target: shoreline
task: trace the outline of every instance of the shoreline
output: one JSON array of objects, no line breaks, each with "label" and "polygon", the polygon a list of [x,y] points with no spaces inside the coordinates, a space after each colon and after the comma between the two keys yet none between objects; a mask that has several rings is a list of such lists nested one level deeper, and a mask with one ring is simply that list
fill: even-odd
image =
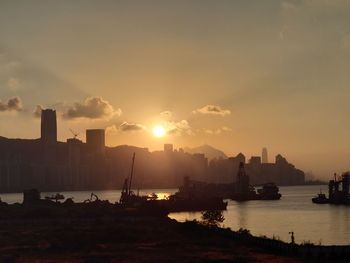
[{"label": "shoreline", "polygon": [[[94,190],[88,189],[83,189],[63,190],[45,190],[39,192],[43,193],[60,193],[81,192],[94,192],[115,191],[122,191],[122,188],[102,188],[100,189],[92,189]],[[303,184],[287,185],[276,185],[279,187],[290,187],[311,186],[328,186],[328,183],[324,182],[322,183],[307,183]],[[140,191],[149,190],[178,190],[178,186],[173,186],[175,187],[158,187],[144,188],[140,189]],[[0,192],[0,197],[1,195],[12,194],[23,194],[23,191],[17,190],[19,191],[12,191]],[[258,185],[252,185],[255,187],[259,187],[263,186],[260,184],[256,184]]]}]

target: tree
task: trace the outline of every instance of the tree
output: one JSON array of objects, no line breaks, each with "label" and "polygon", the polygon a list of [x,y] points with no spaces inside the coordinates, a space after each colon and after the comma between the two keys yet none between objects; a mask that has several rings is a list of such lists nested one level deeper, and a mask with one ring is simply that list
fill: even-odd
[{"label": "tree", "polygon": [[206,225],[212,227],[218,227],[225,219],[223,215],[223,212],[219,210],[208,210],[203,212],[201,217],[202,219],[201,223],[204,225]]}]

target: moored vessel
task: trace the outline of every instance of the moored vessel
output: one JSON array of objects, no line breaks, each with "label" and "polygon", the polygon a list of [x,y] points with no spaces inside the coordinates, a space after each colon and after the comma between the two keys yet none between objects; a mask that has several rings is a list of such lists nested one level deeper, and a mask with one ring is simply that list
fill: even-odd
[{"label": "moored vessel", "polygon": [[131,189],[134,170],[135,156],[135,152],[133,155],[132,162],[131,173],[129,178],[125,179],[123,189],[121,194],[120,203],[123,206],[129,208],[133,208],[163,211],[167,213],[172,212],[198,211],[213,210],[226,210],[227,202],[223,202],[223,198],[203,195],[194,190],[189,181],[188,177],[185,177],[184,185],[180,187],[178,192],[173,195],[171,195],[166,199],[159,201],[155,193],[150,196],[144,196],[136,195]]},{"label": "moored vessel", "polygon": [[337,178],[337,174],[334,174],[334,179],[329,181],[328,188],[328,199],[325,194],[320,193],[317,197],[312,198],[312,202],[315,203],[319,204],[323,204],[330,203],[328,204],[346,205],[350,205],[350,196],[349,191],[350,177],[350,173],[346,172],[341,175],[342,176]]},{"label": "moored vessel", "polygon": [[264,184],[261,188],[256,191],[254,187],[249,184],[249,175],[245,171],[244,164],[245,163],[241,162],[238,170],[236,183],[234,191],[232,195],[231,199],[237,201],[262,200],[279,200],[282,196],[279,192],[279,188],[273,183],[268,183]]},{"label": "moored vessel", "polygon": [[320,190],[320,192],[316,197],[312,198],[312,202],[318,204],[324,204],[329,203],[329,201],[325,194],[323,194]]}]

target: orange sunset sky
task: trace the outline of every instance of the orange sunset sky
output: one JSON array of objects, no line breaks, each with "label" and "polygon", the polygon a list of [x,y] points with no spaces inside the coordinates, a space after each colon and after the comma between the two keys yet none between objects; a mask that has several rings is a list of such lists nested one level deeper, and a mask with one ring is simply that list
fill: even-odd
[{"label": "orange sunset sky", "polygon": [[[248,157],[261,154],[261,147],[268,147],[271,162],[278,152],[299,168],[326,179],[334,172],[349,170],[350,142],[349,138],[350,58],[350,1],[335,0],[233,1],[220,0],[176,1],[79,1],[0,1],[0,136],[15,138],[39,138],[40,120],[37,115],[39,108],[54,108],[58,111],[59,140],[63,141],[72,136],[70,129],[81,133],[80,139],[85,140],[85,128],[106,128],[106,142],[110,146],[125,144],[147,147],[151,150],[162,149],[164,143],[173,143],[176,148],[209,144],[232,156],[242,151]],[[165,133],[157,137],[153,131],[158,124]]]}]

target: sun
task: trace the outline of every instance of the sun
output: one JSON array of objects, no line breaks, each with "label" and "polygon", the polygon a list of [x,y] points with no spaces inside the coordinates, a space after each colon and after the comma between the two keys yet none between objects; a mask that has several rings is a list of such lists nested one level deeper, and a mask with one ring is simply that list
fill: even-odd
[{"label": "sun", "polygon": [[163,137],[166,133],[166,132],[163,126],[159,125],[157,125],[153,127],[153,135],[156,137]]}]

